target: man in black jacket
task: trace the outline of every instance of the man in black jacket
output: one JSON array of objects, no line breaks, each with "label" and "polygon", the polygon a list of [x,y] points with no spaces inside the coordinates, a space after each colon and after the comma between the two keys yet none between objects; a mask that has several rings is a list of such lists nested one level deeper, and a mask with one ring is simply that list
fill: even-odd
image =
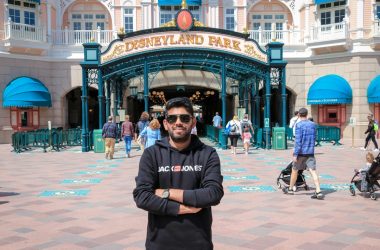
[{"label": "man in black jacket", "polygon": [[212,217],[211,206],[219,204],[224,194],[222,184],[223,178],[221,174],[219,157],[214,149],[202,143],[197,136],[191,135],[191,130],[196,124],[192,104],[188,98],[181,97],[172,99],[167,102],[164,123],[165,128],[170,135],[145,150],[140,160],[138,176],[136,178],[136,187],[133,193],[137,206],[149,212],[146,243],[146,249],[168,250],[189,249],[206,250],[213,249],[211,228],[212,224]]}]

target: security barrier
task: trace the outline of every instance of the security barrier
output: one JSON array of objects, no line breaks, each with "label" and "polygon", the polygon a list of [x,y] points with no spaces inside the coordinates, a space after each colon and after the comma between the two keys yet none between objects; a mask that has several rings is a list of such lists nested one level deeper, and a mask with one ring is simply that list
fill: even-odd
[{"label": "security barrier", "polygon": [[42,148],[46,152],[48,147],[51,147],[52,150],[60,151],[63,147],[68,146],[76,146],[81,145],[81,128],[69,129],[65,131],[61,128],[54,128],[51,130],[45,129],[41,129],[33,131],[23,132],[17,132],[12,135],[12,146],[14,152],[19,153],[29,150],[33,148]]},{"label": "security barrier", "polygon": [[333,145],[340,145],[342,144],[338,141],[341,139],[341,132],[340,128],[336,127],[328,126],[317,126],[316,145],[317,146],[321,146],[321,142],[323,141],[328,142],[333,142]]}]

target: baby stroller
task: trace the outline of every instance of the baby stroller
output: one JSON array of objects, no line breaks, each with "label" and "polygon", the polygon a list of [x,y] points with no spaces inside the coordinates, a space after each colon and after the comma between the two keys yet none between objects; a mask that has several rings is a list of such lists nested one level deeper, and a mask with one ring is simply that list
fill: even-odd
[{"label": "baby stroller", "polygon": [[[352,196],[355,196],[355,187],[361,192],[366,193],[364,192],[369,192],[370,197],[373,201],[374,200],[378,199],[375,192],[379,190],[380,190],[380,185],[378,181],[379,179],[380,181],[380,154],[379,154],[372,163],[368,171],[360,173],[361,172],[356,172],[353,177],[351,181],[350,190]],[[365,175],[359,179],[355,177],[357,177],[362,174]],[[365,182],[363,184],[363,177]]]},{"label": "baby stroller", "polygon": [[[280,190],[283,186],[285,187],[289,187],[290,183],[290,178],[292,170],[293,162],[294,161],[290,161],[286,168],[282,170],[278,178],[277,179],[277,185]],[[309,190],[309,188],[306,182],[305,178],[303,174],[303,170],[299,170],[298,172],[298,176],[294,188],[293,186],[293,191],[295,191],[299,188],[304,188],[305,190]]]}]

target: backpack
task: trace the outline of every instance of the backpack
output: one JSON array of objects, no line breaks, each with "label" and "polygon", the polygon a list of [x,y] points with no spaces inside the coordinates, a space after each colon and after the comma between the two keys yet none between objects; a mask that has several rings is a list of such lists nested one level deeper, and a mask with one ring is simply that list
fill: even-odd
[{"label": "backpack", "polygon": [[379,128],[379,126],[377,122],[375,120],[374,125],[374,131],[377,132]]},{"label": "backpack", "polygon": [[236,132],[237,128],[236,129],[236,125],[235,122],[232,126],[231,124],[230,131],[231,132],[233,133]]},{"label": "backpack", "polygon": [[250,128],[250,124],[248,120],[246,121],[242,120],[241,123],[242,133],[245,132],[245,128],[248,127],[249,130]]}]

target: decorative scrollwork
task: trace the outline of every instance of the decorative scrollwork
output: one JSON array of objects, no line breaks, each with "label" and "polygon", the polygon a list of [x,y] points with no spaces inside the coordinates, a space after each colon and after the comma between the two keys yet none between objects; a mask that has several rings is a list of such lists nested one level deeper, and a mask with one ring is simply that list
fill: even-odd
[{"label": "decorative scrollwork", "polygon": [[98,84],[98,69],[88,69],[87,72],[87,81],[88,85],[97,84]]},{"label": "decorative scrollwork", "polygon": [[270,75],[270,81],[272,88],[278,88],[281,82],[281,72],[279,68],[271,68]]}]

